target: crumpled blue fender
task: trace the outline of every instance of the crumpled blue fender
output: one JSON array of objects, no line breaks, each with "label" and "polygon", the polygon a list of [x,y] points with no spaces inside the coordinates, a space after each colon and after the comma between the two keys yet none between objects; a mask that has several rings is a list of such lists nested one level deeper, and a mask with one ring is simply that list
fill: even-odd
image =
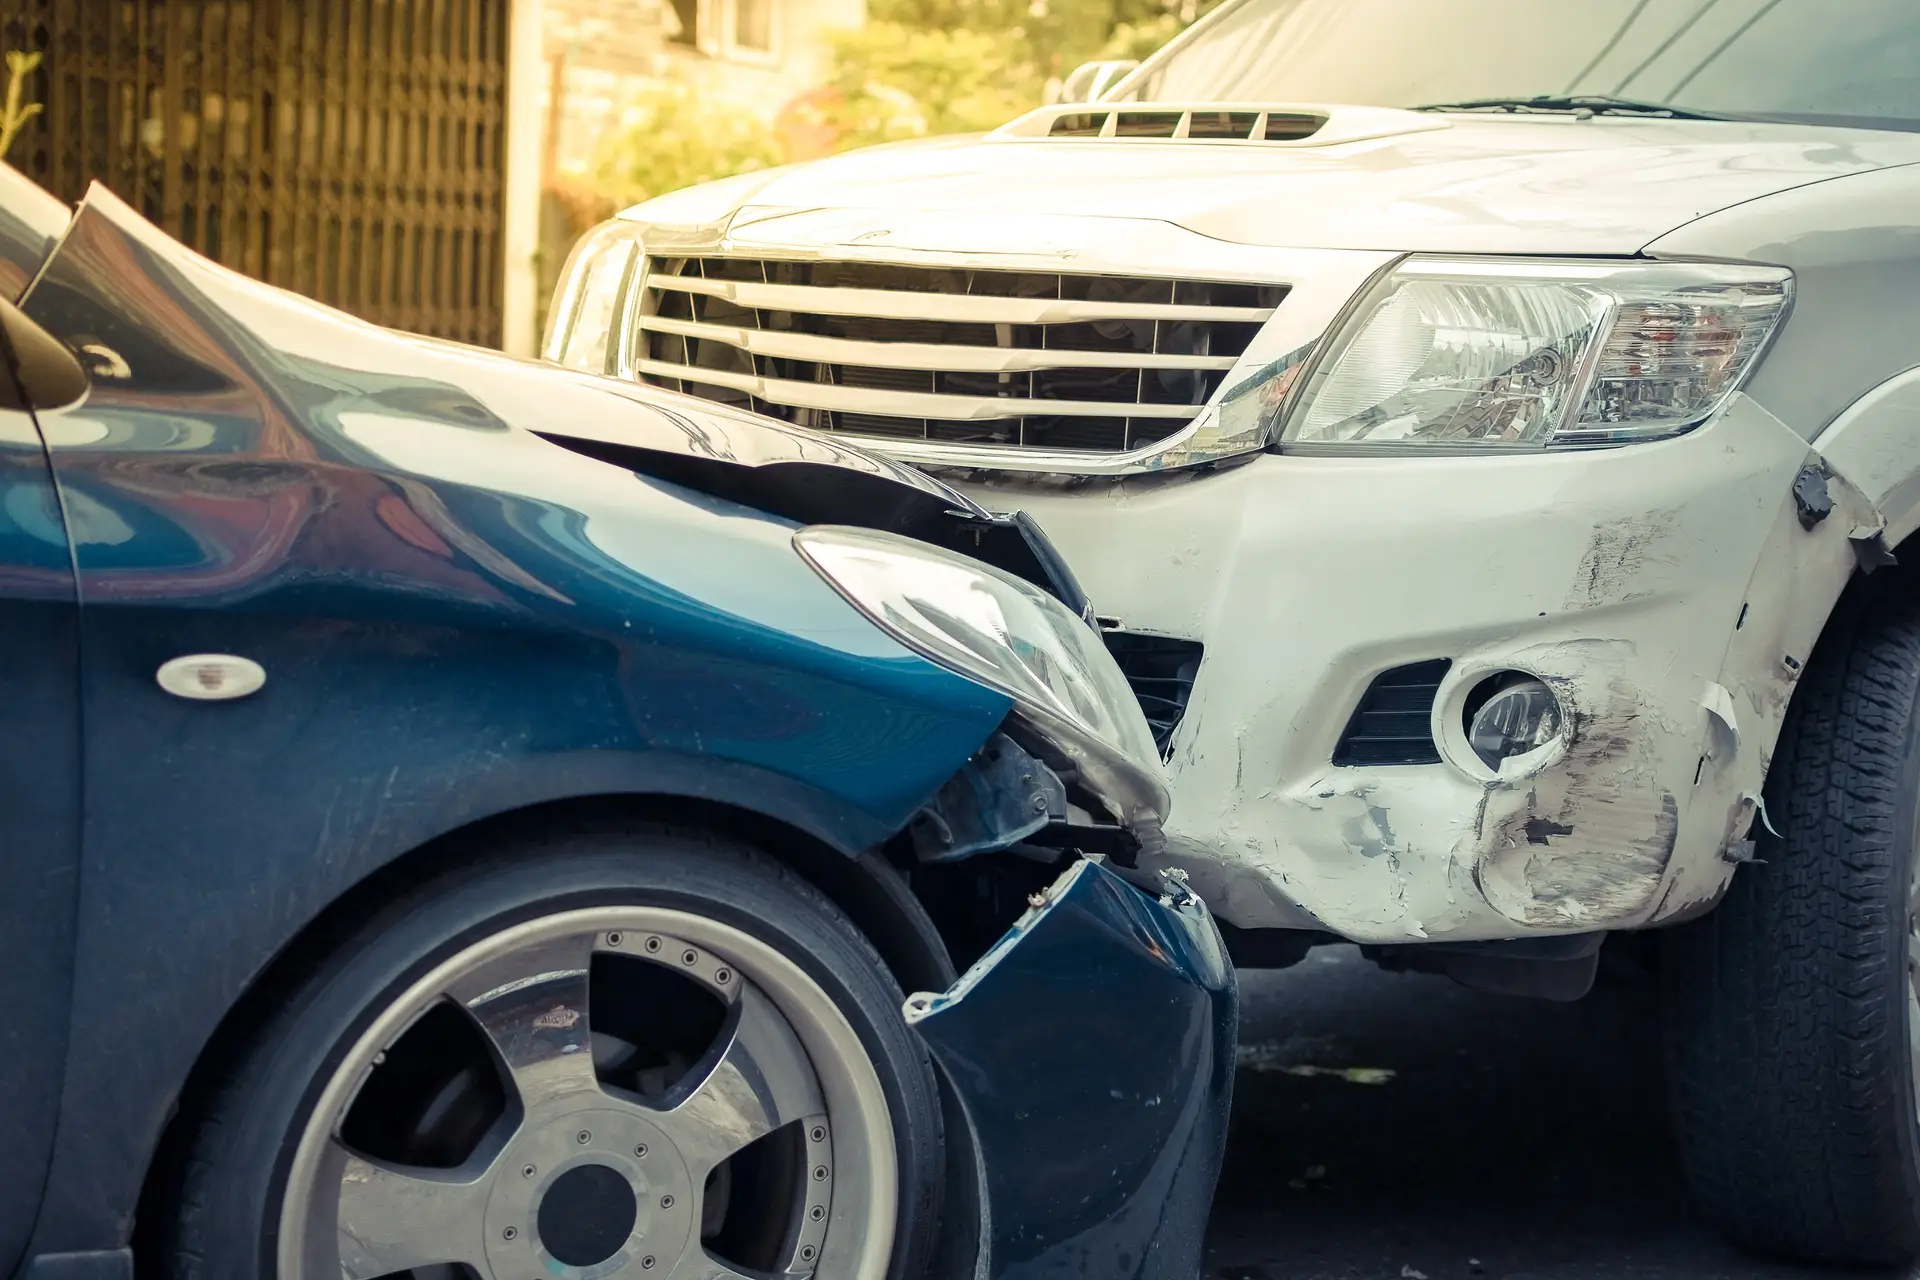
[{"label": "crumpled blue fender", "polygon": [[1158,899],[1124,880],[1096,860],[1074,864],[986,955],[945,993],[914,995],[905,1011],[956,1091],[973,1131],[980,1162],[984,1205],[980,1275],[999,1280],[1194,1280],[1225,1143],[1237,1038],[1237,987],[1223,945],[1205,905],[1174,878]]}]

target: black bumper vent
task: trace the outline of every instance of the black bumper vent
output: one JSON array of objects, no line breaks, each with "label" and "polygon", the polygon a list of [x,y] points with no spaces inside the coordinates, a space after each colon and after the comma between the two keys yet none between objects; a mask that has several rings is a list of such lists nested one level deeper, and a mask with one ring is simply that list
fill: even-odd
[{"label": "black bumper vent", "polygon": [[1334,752],[1332,763],[1341,766],[1393,765],[1438,763],[1441,758],[1431,733],[1431,714],[1441,681],[1451,666],[1449,659],[1438,659],[1391,669],[1377,676],[1356,708]]},{"label": "black bumper vent", "polygon": [[1107,631],[1104,636],[1109,649],[1135,693],[1163,756],[1188,704],[1204,650],[1199,642],[1121,631]]}]

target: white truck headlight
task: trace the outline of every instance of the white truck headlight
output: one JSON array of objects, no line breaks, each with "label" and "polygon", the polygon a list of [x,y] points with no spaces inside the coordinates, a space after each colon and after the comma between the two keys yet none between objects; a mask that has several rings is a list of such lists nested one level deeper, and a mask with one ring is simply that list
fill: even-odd
[{"label": "white truck headlight", "polygon": [[1733,264],[1473,259],[1413,256],[1378,280],[1334,336],[1297,394],[1283,400],[1277,440],[1291,451],[1401,451],[1409,447],[1482,451],[1615,444],[1677,435],[1702,423],[1736,390],[1787,310],[1793,279],[1786,269]]},{"label": "white truck headlight", "polygon": [[802,555],[832,586],[878,626],[926,658],[1012,697],[1018,715],[1079,765],[1084,781],[1126,821],[1163,819],[1168,803],[1159,755],[1139,704],[1096,630],[1038,587],[984,564],[911,539],[854,527],[810,526],[795,533],[794,543]]},{"label": "white truck headlight", "polygon": [[548,320],[541,350],[545,359],[593,373],[608,372],[608,344],[617,325],[620,309],[628,293],[639,248],[635,227],[617,220],[603,224],[581,237],[568,257]]}]

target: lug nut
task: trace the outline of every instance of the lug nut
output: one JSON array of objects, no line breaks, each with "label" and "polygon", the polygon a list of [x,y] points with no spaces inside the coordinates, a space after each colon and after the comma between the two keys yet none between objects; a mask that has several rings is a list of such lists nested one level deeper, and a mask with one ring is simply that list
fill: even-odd
[{"label": "lug nut", "polygon": [[642,1270],[651,1270],[655,1265],[656,1261],[655,1257],[651,1255],[647,1255],[641,1259],[640,1263]]},{"label": "lug nut", "polygon": [[592,1135],[590,1131],[582,1130],[576,1136],[576,1141],[582,1145],[588,1144],[591,1140]]},{"label": "lug nut", "polygon": [[645,1158],[649,1150],[648,1145],[644,1143],[635,1145],[634,1154],[637,1158]]},{"label": "lug nut", "polygon": [[534,1177],[537,1171],[536,1166],[532,1164],[528,1164],[523,1167],[522,1172],[523,1178],[530,1179]]},{"label": "lug nut", "polygon": [[512,1226],[506,1226],[502,1233],[504,1240],[511,1241],[517,1238],[518,1232],[516,1227]]},{"label": "lug nut", "polygon": [[661,1197],[660,1202],[662,1209],[671,1210],[675,1203],[675,1197],[669,1193]]}]

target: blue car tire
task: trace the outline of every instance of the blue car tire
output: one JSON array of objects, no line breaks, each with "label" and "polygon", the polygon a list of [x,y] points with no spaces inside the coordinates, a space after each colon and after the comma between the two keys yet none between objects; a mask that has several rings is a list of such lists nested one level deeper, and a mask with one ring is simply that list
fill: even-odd
[{"label": "blue car tire", "polygon": [[732,840],[680,827],[630,825],[523,834],[461,849],[372,903],[351,900],[318,928],[320,940],[276,969],[253,1002],[255,1026],[220,1045],[230,1069],[182,1114],[177,1186],[153,1261],[171,1280],[510,1277],[730,1280],[765,1272],[911,1280],[925,1272],[940,1224],[944,1153],[940,1095],[928,1055],[900,1017],[902,992],[869,942],[828,898],[778,861]]}]

